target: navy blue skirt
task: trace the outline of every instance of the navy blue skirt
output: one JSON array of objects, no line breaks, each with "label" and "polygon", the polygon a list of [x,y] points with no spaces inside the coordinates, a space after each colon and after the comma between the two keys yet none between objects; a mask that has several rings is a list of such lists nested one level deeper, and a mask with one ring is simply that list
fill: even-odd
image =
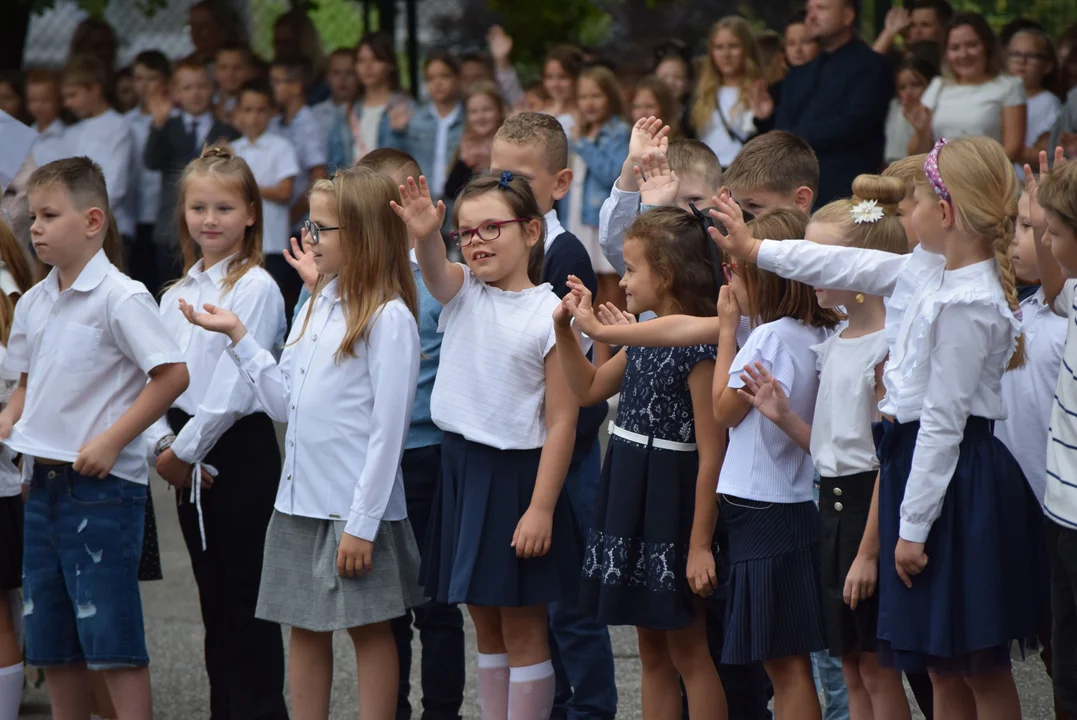
[{"label": "navy blue skirt", "polygon": [[469,441],[457,434],[445,433],[442,442],[442,474],[431,515],[420,578],[427,597],[443,602],[496,607],[523,607],[563,601],[575,604],[578,598],[582,539],[565,492],[560,493],[554,513],[550,552],[539,558],[519,559],[511,543],[518,523],[530,505],[535,486],[541,450],[500,450]]},{"label": "navy blue skirt", "polygon": [[744,665],[762,661],[806,654],[826,648],[820,579],[820,517],[814,502],[790,503],[765,503],[722,495],[721,516],[728,533],[727,547],[730,565],[725,634],[721,662],[730,665]]},{"label": "navy blue skirt", "polygon": [[580,610],[607,625],[629,625],[656,630],[674,630],[690,626],[695,618],[694,597],[686,577],[688,548],[694,518],[698,457],[697,453],[650,448],[615,436],[610,439],[595,505],[596,515],[594,526],[588,533],[580,593]]},{"label": "navy blue skirt", "polygon": [[1042,512],[1014,457],[992,433],[992,422],[979,417],[968,418],[955,472],[946,492],[940,516],[933,525],[924,547],[929,562],[908,589],[897,576],[894,553],[899,536],[900,509],[904,496],[920,423],[895,423],[886,419],[874,427],[880,463],[879,518],[880,541],[878,647],[880,662],[905,671],[968,675],[1008,667],[1014,642],[1023,652],[1038,647],[1037,631],[1049,617],[1049,578],[1043,545]]}]

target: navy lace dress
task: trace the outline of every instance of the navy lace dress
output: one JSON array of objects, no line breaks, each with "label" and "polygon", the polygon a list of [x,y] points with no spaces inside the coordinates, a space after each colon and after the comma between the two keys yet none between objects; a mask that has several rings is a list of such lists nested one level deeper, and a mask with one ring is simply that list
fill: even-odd
[{"label": "navy lace dress", "polygon": [[694,450],[654,448],[651,440],[664,440],[687,445],[695,443],[695,426],[688,376],[699,362],[716,359],[716,345],[670,348],[627,348],[627,366],[623,380],[616,426],[643,439],[644,443],[611,434],[596,502],[596,522],[588,534],[581,586],[580,608],[608,625],[630,625],[658,630],[676,630],[692,624],[694,617],[692,594],[686,578],[687,554],[693,520],[699,455]]}]

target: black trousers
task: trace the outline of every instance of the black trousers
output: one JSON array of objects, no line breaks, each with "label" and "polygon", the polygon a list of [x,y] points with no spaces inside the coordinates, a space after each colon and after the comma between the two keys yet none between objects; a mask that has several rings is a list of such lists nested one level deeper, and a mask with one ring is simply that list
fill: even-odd
[{"label": "black trousers", "polygon": [[[418,632],[422,648],[421,672],[423,720],[459,720],[465,684],[464,632],[462,612],[458,606],[432,601],[411,610],[403,616],[392,621],[391,625],[398,650],[400,670],[397,720],[409,720],[412,716],[412,708],[409,701],[412,654],[412,624]],[[441,471],[441,453],[439,445],[405,450],[402,461],[402,467],[408,516],[421,553],[425,552],[428,523]]]},{"label": "black trousers", "polygon": [[[177,491],[179,520],[199,591],[200,606],[205,630],[205,663],[210,685],[210,720],[287,720],[288,714],[283,695],[285,677],[283,640],[279,625],[254,618],[261,576],[266,529],[273,509],[281,468],[280,454],[272,421],[262,412],[241,418],[224,434],[204,461],[219,471],[213,487],[202,491],[201,498],[207,550],[202,549],[197,508],[189,501],[190,490]],[[190,419],[184,412],[174,407],[168,414],[169,423],[176,433]]]}]

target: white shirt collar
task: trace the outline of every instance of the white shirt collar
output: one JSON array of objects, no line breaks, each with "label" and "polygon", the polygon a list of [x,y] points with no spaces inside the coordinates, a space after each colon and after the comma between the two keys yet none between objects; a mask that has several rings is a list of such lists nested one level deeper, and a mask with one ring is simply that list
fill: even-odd
[{"label": "white shirt collar", "polygon": [[[102,248],[94,255],[80,273],[69,289],[80,292],[89,292],[96,288],[108,274],[112,265]],[[60,293],[59,286],[58,270],[54,267],[48,274],[44,288],[54,297],[58,297]]]},{"label": "white shirt collar", "polygon": [[456,120],[460,113],[461,109],[461,105],[457,103],[450,112],[449,114],[443,117],[439,115],[435,108],[433,114],[438,124],[447,126],[452,124]]},{"label": "white shirt collar", "polygon": [[566,232],[559,219],[555,210],[552,210],[545,214],[546,228],[546,232],[544,242],[544,250],[548,252],[552,244],[560,235]]},{"label": "white shirt collar", "polygon": [[204,269],[205,259],[199,259],[190,269],[187,274],[187,278],[195,280],[204,275],[216,285],[220,286],[226,275],[231,262],[235,258],[240,254],[237,252],[214,264],[208,271]]},{"label": "white shirt collar", "polygon": [[34,124],[33,129],[37,130],[39,134],[44,137],[63,135],[65,128],[63,121],[59,118],[57,118],[44,129],[39,129],[36,123]]},{"label": "white shirt collar", "polygon": [[199,128],[209,119],[213,116],[208,111],[202,114],[195,116],[184,110],[182,114],[183,121],[185,126],[189,126],[192,122],[196,123]]}]

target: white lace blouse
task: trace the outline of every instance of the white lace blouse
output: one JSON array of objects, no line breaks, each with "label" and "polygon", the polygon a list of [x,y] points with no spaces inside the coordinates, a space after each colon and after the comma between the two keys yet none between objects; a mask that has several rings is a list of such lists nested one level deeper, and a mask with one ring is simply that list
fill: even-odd
[{"label": "white lace blouse", "polygon": [[1001,378],[1014,352],[1021,325],[1008,306],[994,259],[955,270],[945,270],[943,257],[918,249],[909,255],[821,245],[807,241],[764,241],[758,255],[758,267],[819,287],[859,291],[887,297],[886,332],[891,351],[884,370],[885,397],[879,410],[901,422],[921,421],[901,512],[899,535],[910,542],[924,542],[941,511],[945,494],[956,467],[965,426],[969,415],[1002,420],[1006,415],[1001,393]]}]

